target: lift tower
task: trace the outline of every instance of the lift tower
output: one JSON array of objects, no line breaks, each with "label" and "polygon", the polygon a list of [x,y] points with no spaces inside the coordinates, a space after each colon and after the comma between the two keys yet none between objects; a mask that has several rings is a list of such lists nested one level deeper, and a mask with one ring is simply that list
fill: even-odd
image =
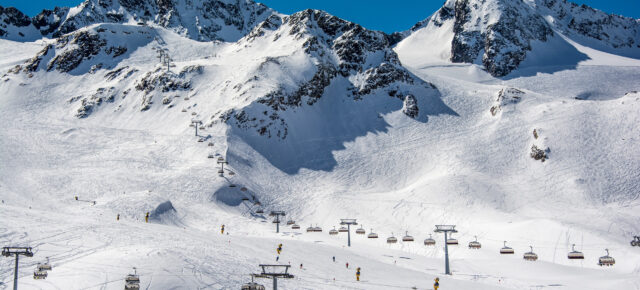
[{"label": "lift tower", "polygon": [[434,232],[439,233],[441,232],[444,233],[445,243],[445,274],[450,275],[451,275],[449,264],[448,249],[448,243],[447,245],[448,238],[448,234],[449,232],[453,233],[457,233],[457,230],[455,229],[455,225],[436,225],[436,230],[435,228]]},{"label": "lift tower", "polygon": [[13,256],[15,256],[14,282],[14,286],[13,289],[16,290],[18,289],[18,277],[19,259],[19,255],[23,255],[27,257],[32,257],[33,255],[32,248],[30,247],[4,247],[2,251],[2,256],[8,257]]}]

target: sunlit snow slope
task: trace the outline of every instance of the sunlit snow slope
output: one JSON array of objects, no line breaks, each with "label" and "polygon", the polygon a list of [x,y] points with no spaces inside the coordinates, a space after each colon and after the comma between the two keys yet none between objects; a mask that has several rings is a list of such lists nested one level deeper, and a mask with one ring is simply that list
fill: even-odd
[{"label": "sunlit snow slope", "polygon": [[[162,25],[95,23],[58,38],[26,42],[0,40],[0,245],[34,247],[34,258],[20,258],[20,289],[123,289],[125,276],[136,266],[144,289],[237,289],[259,270],[258,264],[290,264],[294,279],[277,281],[282,289],[430,289],[437,276],[443,289],[640,289],[640,248],[631,248],[629,242],[640,230],[640,61],[631,55],[592,46],[553,25],[553,39],[581,57],[571,64],[542,61],[555,42],[536,43],[516,69],[500,79],[488,73],[483,63],[452,63],[450,44],[455,35],[444,29],[416,30],[397,44],[385,35],[312,9],[288,16],[273,14],[236,42],[199,42]],[[356,218],[369,235],[371,229],[381,237],[376,240],[352,233],[352,248],[346,247],[346,235],[329,236],[328,232],[343,218]],[[453,276],[444,275],[443,236],[433,232],[436,224],[457,224],[459,245],[449,247]],[[282,224],[278,235],[268,212],[282,209],[302,227],[299,231]],[[12,286],[13,259],[1,258],[0,288]],[[33,269],[49,256],[54,268],[46,280],[33,280]],[[596,265],[607,247],[617,263],[611,268]],[[403,237],[407,233],[417,241],[386,244],[387,236]],[[586,255],[584,260],[567,260],[572,244]],[[540,260],[528,263],[521,258],[531,245]],[[505,240],[516,251],[514,256],[498,254]],[[224,178],[218,175],[217,157],[226,159]],[[466,248],[475,235],[483,247],[477,251]],[[203,121],[197,137],[189,125],[193,119]],[[172,57],[169,68],[158,60],[164,50]],[[323,233],[306,233],[310,225],[323,227]],[[437,242],[436,246],[423,246],[430,233]],[[362,281],[355,281],[355,267],[362,267]],[[283,252],[276,261],[277,244],[283,243]],[[150,223],[144,223],[144,213],[150,212]]]}]

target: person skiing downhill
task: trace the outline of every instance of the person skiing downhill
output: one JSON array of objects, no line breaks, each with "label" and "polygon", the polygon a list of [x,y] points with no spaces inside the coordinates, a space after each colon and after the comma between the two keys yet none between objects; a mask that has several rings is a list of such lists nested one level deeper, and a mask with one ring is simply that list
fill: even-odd
[{"label": "person skiing downhill", "polygon": [[277,250],[276,248],[278,255],[281,253],[282,249],[282,245],[281,242],[278,246]]},{"label": "person skiing downhill", "polygon": [[357,281],[360,281],[361,268],[359,267],[357,267],[356,273],[356,277]]},{"label": "person skiing downhill", "polygon": [[333,256],[333,262],[335,262],[335,256]]},{"label": "person skiing downhill", "polygon": [[149,212],[146,212],[145,218],[145,222],[148,223],[149,221]]},{"label": "person skiing downhill", "polygon": [[225,226],[223,223],[221,226],[221,234],[224,234],[224,230]]},{"label": "person skiing downhill", "polygon": [[439,286],[439,278],[437,277],[436,276],[434,286],[434,290],[438,290]]},{"label": "person skiing downhill", "polygon": [[118,213],[117,216],[116,220],[119,221],[120,217],[120,216]]},{"label": "person skiing downhill", "polygon": [[346,264],[346,268],[349,268],[349,263],[347,262]]}]

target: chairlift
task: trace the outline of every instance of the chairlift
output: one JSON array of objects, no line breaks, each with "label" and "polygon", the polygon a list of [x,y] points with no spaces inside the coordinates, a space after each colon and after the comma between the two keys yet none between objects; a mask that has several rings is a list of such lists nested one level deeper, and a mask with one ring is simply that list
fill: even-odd
[{"label": "chairlift", "polygon": [[288,225],[292,225],[295,224],[295,221],[291,219],[289,219],[286,224]]},{"label": "chairlift", "polygon": [[210,159],[214,158],[214,155],[212,154],[208,154],[208,158]]},{"label": "chairlift", "polygon": [[329,235],[338,235],[339,231],[335,229],[335,227],[329,231]]},{"label": "chairlift", "polygon": [[187,112],[187,110],[186,109],[182,109],[181,112]]},{"label": "chairlift", "polygon": [[237,186],[234,184],[230,184],[229,186],[230,188],[234,188]]},{"label": "chairlift", "polygon": [[582,252],[578,251],[575,250],[575,244],[572,244],[572,250],[569,254],[568,252],[568,259],[584,259],[584,255]]},{"label": "chairlift", "polygon": [[264,212],[265,211],[261,208],[260,208],[256,210],[256,213],[259,214],[263,214]]},{"label": "chairlift", "polygon": [[315,230],[316,229],[312,226],[309,227],[305,230],[308,232],[314,232]]},{"label": "chairlift", "polygon": [[480,244],[477,240],[477,236],[474,236],[475,240],[470,242],[469,243],[468,247],[470,248],[468,249],[480,249],[481,247],[481,242]]},{"label": "chairlift", "polygon": [[45,271],[35,270],[37,271],[34,271],[33,277],[35,280],[39,280],[46,279],[48,275],[49,274]]},{"label": "chairlift", "polygon": [[192,112],[191,115],[194,116],[198,114],[196,112]]},{"label": "chairlift", "polygon": [[228,175],[233,176],[235,175],[235,172],[231,171],[228,171]]},{"label": "chairlift", "polygon": [[212,147],[210,146],[214,146],[214,143],[213,142],[209,142],[208,145],[208,146]]},{"label": "chairlift", "polygon": [[199,138],[198,141],[199,142],[201,143],[204,142],[204,138]]},{"label": "chairlift", "polygon": [[242,201],[247,201],[250,199],[247,197],[242,197]]},{"label": "chairlift", "polygon": [[192,128],[196,126],[192,123],[188,125],[190,126],[188,127],[192,127]]},{"label": "chairlift", "polygon": [[183,99],[186,101],[190,100],[190,99],[188,96]]},{"label": "chairlift", "polygon": [[343,226],[341,227],[340,227],[338,231],[341,232],[348,232],[348,228]]},{"label": "chairlift", "polygon": [[450,233],[448,238],[446,242],[448,246],[449,245],[457,245],[459,244],[458,240],[452,237],[452,233]]},{"label": "chairlift", "polygon": [[125,281],[125,285],[124,289],[127,290],[139,290],[140,288],[140,281],[139,277],[136,272],[136,268],[132,268],[134,269],[134,274],[130,274],[126,276]]},{"label": "chairlift", "polygon": [[290,227],[293,229],[300,229],[300,226],[298,224],[294,224]]},{"label": "chairlift", "polygon": [[364,226],[362,224],[361,227],[356,230],[356,234],[358,234],[362,235],[366,234],[366,230],[362,227]]},{"label": "chairlift", "polygon": [[514,254],[514,252],[513,248],[509,247],[506,246],[506,241],[504,241],[504,247],[500,249],[500,254]]},{"label": "chairlift", "polygon": [[432,246],[436,244],[436,241],[433,239],[431,234],[429,234],[429,238],[425,239],[424,241],[424,245],[427,246]]},{"label": "chairlift", "polygon": [[371,231],[367,237],[370,239],[376,239],[378,238],[378,234],[374,232],[373,232],[372,228]]},{"label": "chairlift", "polygon": [[241,286],[241,290],[263,290],[267,289],[262,285],[254,282],[253,279],[253,274],[252,277],[252,281]]},{"label": "chairlift", "polygon": [[220,162],[224,162],[224,158],[222,157],[218,157],[217,161]]},{"label": "chairlift", "polygon": [[49,257],[46,257],[47,261],[48,262],[41,264],[40,262],[37,267],[38,271],[51,271],[52,269],[52,267],[49,261]]},{"label": "chairlift", "polygon": [[219,169],[218,172],[219,174],[223,174],[224,173],[223,169]]},{"label": "chairlift", "polygon": [[323,231],[322,228],[316,225],[316,227],[314,227],[314,232],[322,232]]},{"label": "chairlift", "polygon": [[537,254],[533,252],[533,249],[531,245],[530,247],[530,251],[525,253],[523,257],[524,260],[529,261],[536,261],[538,259],[538,255]]},{"label": "chairlift", "polygon": [[606,255],[599,258],[599,262],[598,265],[601,266],[613,266],[615,263],[615,259],[609,255],[609,250],[607,249],[605,249],[606,253]]},{"label": "chairlift", "polygon": [[242,187],[240,190],[244,192],[246,192],[248,189],[246,187]]},{"label": "chairlift", "polygon": [[393,236],[393,232],[392,235],[388,238],[387,239],[387,243],[390,244],[397,243],[397,241],[398,241],[396,237]]},{"label": "chairlift", "polygon": [[408,230],[407,232],[406,230],[405,235],[402,239],[403,242],[413,242],[414,240],[414,238],[412,236],[408,235]]}]

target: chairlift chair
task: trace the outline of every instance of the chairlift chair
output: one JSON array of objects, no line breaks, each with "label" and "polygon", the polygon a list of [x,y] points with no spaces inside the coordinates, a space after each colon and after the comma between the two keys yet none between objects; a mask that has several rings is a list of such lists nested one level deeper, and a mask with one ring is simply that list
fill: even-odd
[{"label": "chairlift chair", "polygon": [[204,138],[199,138],[198,141],[199,142],[201,143],[204,142]]},{"label": "chairlift chair", "polygon": [[374,232],[373,232],[372,228],[371,231],[367,237],[370,239],[376,239],[378,238],[378,234]]},{"label": "chairlift chair", "polygon": [[188,127],[192,127],[192,128],[196,126],[192,123],[188,125],[190,126]]},{"label": "chairlift chair", "polygon": [[228,174],[231,176],[235,175],[235,172],[232,171],[228,171]]},{"label": "chairlift chair", "polygon": [[457,245],[459,244],[458,240],[452,237],[452,233],[450,233],[448,238],[446,242],[448,246],[449,245]]},{"label": "chairlift chair", "polygon": [[569,254],[568,252],[568,259],[584,259],[584,255],[582,252],[578,251],[575,250],[575,244],[572,244],[572,250]]},{"label": "chairlift chair", "polygon": [[212,147],[210,146],[214,146],[214,143],[213,142],[209,142],[208,145],[208,146]]},{"label": "chairlift chair", "polygon": [[235,184],[231,184],[230,183],[229,187],[233,188],[237,186]]},{"label": "chairlift chair", "polygon": [[263,214],[264,212],[265,211],[261,208],[260,208],[256,210],[256,213],[259,214]]},{"label": "chairlift chair", "polygon": [[314,232],[315,230],[316,229],[312,226],[309,227],[305,230],[308,232]]},{"label": "chairlift chair", "polygon": [[222,157],[218,157],[217,161],[220,162],[224,162],[224,158]]},{"label": "chairlift chair", "polygon": [[223,169],[220,169],[216,172],[219,174],[223,174],[224,173]]},{"label": "chairlift chair", "polygon": [[242,187],[241,190],[241,191],[246,192],[248,189],[246,187]]},{"label": "chairlift chair", "polygon": [[329,231],[329,235],[338,235],[339,231],[338,233],[338,230],[335,229],[335,227]]},{"label": "chairlift chair", "polygon": [[186,109],[182,109],[181,112],[187,112],[187,110]]},{"label": "chairlift chair", "polygon": [[362,235],[366,234],[366,230],[364,229],[362,225],[361,226],[361,227],[356,230],[356,234],[358,234]]},{"label": "chairlift chair", "polygon": [[348,232],[348,228],[343,226],[341,227],[340,227],[338,231],[341,232]]},{"label": "chairlift chair", "polygon": [[126,276],[125,281],[125,285],[124,289],[127,290],[139,290],[140,288],[140,281],[139,277],[136,272],[134,267],[134,274],[130,274]]},{"label": "chairlift chair", "polygon": [[254,205],[259,206],[263,205],[260,203],[262,202],[257,201],[256,202],[255,200]]},{"label": "chairlift chair", "polygon": [[469,243],[468,247],[470,248],[468,249],[480,249],[481,247],[481,242],[480,244],[477,240],[477,236],[474,236],[475,240],[470,242]]},{"label": "chairlift chair", "polygon": [[429,238],[425,239],[424,241],[424,245],[427,246],[432,246],[436,244],[436,241],[433,239],[431,234],[429,234]]},{"label": "chairlift chair", "polygon": [[212,159],[213,157],[214,159],[214,155],[212,154],[208,154],[208,158]]},{"label": "chairlift chair", "polygon": [[523,257],[524,260],[529,261],[536,261],[538,259],[538,255],[537,254],[533,252],[533,249],[531,245],[530,247],[530,251],[525,253]]},{"label": "chairlift chair", "polygon": [[247,197],[242,197],[242,201],[249,201],[249,198]]},{"label": "chairlift chair", "polygon": [[414,240],[414,238],[412,236],[408,235],[408,230],[407,232],[406,230],[405,235],[402,239],[403,242],[413,242]]},{"label": "chairlift chair", "polygon": [[314,227],[314,232],[322,232],[323,231],[322,228],[316,225],[316,227]]},{"label": "chairlift chair", "polygon": [[300,226],[298,224],[294,224],[290,227],[293,229],[300,229]]},{"label": "chairlift chair", "polygon": [[190,114],[194,116],[198,114],[196,112],[192,112],[192,113]]},{"label": "chairlift chair", "polygon": [[397,239],[394,235],[393,237],[393,232],[391,236],[387,238],[387,243],[390,244],[397,243],[398,240]]},{"label": "chairlift chair", "polygon": [[35,272],[34,270],[33,278],[36,280],[46,279],[48,275],[49,274],[45,271],[36,270]]},{"label": "chairlift chair", "polygon": [[606,253],[606,255],[599,258],[599,262],[598,265],[601,266],[613,266],[615,263],[615,259],[609,255],[609,250],[607,249],[605,249]]},{"label": "chairlift chair", "polygon": [[287,222],[287,225],[291,225],[295,224],[295,221],[291,219],[290,218]]},{"label": "chairlift chair", "polygon": [[506,246],[506,241],[504,241],[504,245],[503,248],[500,249],[500,254],[514,254],[514,252],[513,248]]},{"label": "chairlift chair", "polygon": [[40,264],[39,262],[38,266],[38,270],[41,271],[51,271],[52,269],[52,267],[49,261],[49,257],[46,257],[47,260],[46,263]]},{"label": "chairlift chair", "polygon": [[200,126],[199,129],[199,130],[203,130],[206,128],[204,126]]},{"label": "chairlift chair", "polygon": [[247,283],[241,286],[241,290],[264,290],[266,289],[265,286],[262,285],[254,282],[249,282],[251,283]]}]

